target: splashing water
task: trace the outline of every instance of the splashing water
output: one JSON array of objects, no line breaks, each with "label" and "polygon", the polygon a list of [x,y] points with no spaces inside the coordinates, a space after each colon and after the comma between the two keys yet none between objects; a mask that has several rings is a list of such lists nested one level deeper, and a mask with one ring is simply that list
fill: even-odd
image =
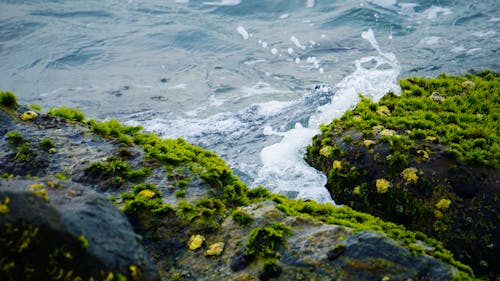
[{"label": "splashing water", "polygon": [[[358,102],[360,93],[370,97],[375,100],[379,99],[386,93],[390,91],[400,94],[400,87],[395,83],[400,71],[399,63],[393,53],[382,53],[371,29],[362,33],[362,37],[368,41],[378,51],[378,56],[363,57],[355,62],[356,71],[342,80],[336,87],[334,95],[330,103],[320,106],[310,118],[306,129],[299,123],[295,124],[295,128],[284,133],[275,132],[269,127],[265,130],[267,134],[276,134],[284,137],[280,142],[264,148],[261,152],[262,167],[254,184],[261,184],[269,188],[274,192],[284,193],[291,197],[296,197],[315,200],[321,202],[334,202],[325,187],[326,181],[325,175],[310,167],[303,159],[305,148],[310,143],[313,136],[319,133],[319,124],[331,122],[333,118],[338,117]],[[375,66],[371,68],[364,68],[363,64],[375,60]]]}]

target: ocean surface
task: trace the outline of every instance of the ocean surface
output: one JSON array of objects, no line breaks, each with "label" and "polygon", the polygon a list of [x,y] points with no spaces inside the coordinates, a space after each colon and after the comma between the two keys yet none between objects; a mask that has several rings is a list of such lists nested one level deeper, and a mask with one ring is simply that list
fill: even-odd
[{"label": "ocean surface", "polygon": [[101,119],[116,118],[128,124],[138,124],[165,137],[181,137],[220,154],[241,178],[251,186],[263,185],[274,191],[293,197],[333,202],[325,187],[326,177],[307,165],[303,159],[305,148],[319,131],[319,123],[328,123],[356,104],[360,92],[377,100],[388,91],[400,92],[397,81],[406,76],[434,76],[441,73],[460,74],[472,68],[500,71],[500,0],[450,0],[418,1],[380,0],[364,1],[288,0],[127,0],[0,0],[0,89],[14,91],[24,104],[36,103],[47,109],[64,105],[81,109],[90,117]]}]

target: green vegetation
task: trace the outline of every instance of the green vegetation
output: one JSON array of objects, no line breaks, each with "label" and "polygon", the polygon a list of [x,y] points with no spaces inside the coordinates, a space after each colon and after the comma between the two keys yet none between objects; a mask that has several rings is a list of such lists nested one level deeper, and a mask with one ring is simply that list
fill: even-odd
[{"label": "green vegetation", "polygon": [[33,152],[34,153],[31,149],[28,143],[23,143],[18,149],[16,155],[15,154],[15,159],[25,163],[29,163],[33,156]]},{"label": "green vegetation", "polygon": [[260,257],[267,258],[276,258],[278,251],[279,247],[285,246],[286,238],[292,234],[290,227],[280,223],[276,223],[265,227],[261,227],[252,229],[249,235],[249,237],[245,245],[245,254],[247,257],[256,258]]},{"label": "green vegetation", "polygon": [[85,114],[79,110],[77,109],[65,107],[62,107],[58,108],[52,108],[46,113],[49,115],[54,116],[61,117],[68,120],[79,122],[83,122],[85,119]]},{"label": "green vegetation", "polygon": [[40,105],[36,104],[31,104],[30,107],[31,108],[38,111],[42,111],[42,107]]},{"label": "green vegetation", "polygon": [[451,264],[470,275],[472,275],[471,268],[455,260],[452,253],[443,247],[442,243],[423,234],[424,233],[407,230],[404,226],[389,222],[384,221],[381,219],[368,214],[356,211],[346,206],[339,207],[326,203],[319,203],[312,201],[293,200],[281,195],[273,195],[273,201],[277,202],[277,207],[286,214],[290,216],[300,216],[321,221],[328,224],[340,225],[352,228],[356,232],[366,230],[382,233],[398,242],[404,247],[410,249],[415,249],[414,245],[420,240],[433,249],[426,252],[422,248],[420,253],[425,253]]},{"label": "green vegetation", "polygon": [[6,134],[6,138],[10,145],[14,146],[15,147],[19,146],[23,141],[23,138],[20,132],[14,131],[15,132],[10,132]]},{"label": "green vegetation", "polygon": [[173,212],[173,208],[169,205],[162,202],[162,193],[155,185],[150,183],[140,184],[134,187],[132,192],[128,193],[122,193],[122,199],[124,200],[124,204],[122,208],[125,214],[135,217],[142,216],[147,217],[151,215],[159,216],[163,216],[168,215]]},{"label": "green vegetation", "polygon": [[231,217],[233,221],[242,226],[246,226],[253,222],[253,220],[254,220],[252,216],[245,212],[240,210],[236,210],[232,212]]},{"label": "green vegetation", "polygon": [[53,148],[55,148],[55,145],[52,139],[50,138],[45,138],[40,141],[40,147],[47,151],[48,151]]},{"label": "green vegetation", "polygon": [[0,91],[0,105],[4,106],[8,108],[12,108],[12,109],[16,108],[18,104],[17,102],[17,98],[12,92],[8,91]]},{"label": "green vegetation", "polygon": [[489,71],[485,71],[457,77],[453,77],[443,74],[436,78],[407,78],[400,81],[402,94],[387,93],[378,103],[363,96],[355,108],[346,112],[341,118],[333,120],[331,124],[321,126],[322,134],[314,137],[312,145],[308,147],[306,159],[311,165],[324,172],[328,177],[327,187],[337,202],[380,217],[386,220],[405,225],[409,228],[423,232],[441,241],[481,274],[486,271],[480,265],[480,260],[490,260],[496,259],[486,245],[497,245],[496,220],[497,190],[494,183],[498,181],[497,172],[500,162],[500,76]]}]

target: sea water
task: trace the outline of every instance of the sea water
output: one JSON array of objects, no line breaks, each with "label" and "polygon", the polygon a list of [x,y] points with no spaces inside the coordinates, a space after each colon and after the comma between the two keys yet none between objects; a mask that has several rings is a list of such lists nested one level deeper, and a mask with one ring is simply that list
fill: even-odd
[{"label": "sea water", "polygon": [[472,68],[499,71],[500,2],[495,0],[471,1],[416,1],[382,0],[360,1],[282,0],[152,0],[148,1],[128,0],[0,0],[0,89],[14,91],[24,103],[37,103],[46,109],[63,105],[80,108],[89,116],[101,119],[116,118],[128,124],[138,124],[165,137],[180,137],[214,151],[223,157],[240,177],[251,186],[263,185],[272,190],[293,197],[334,202],[325,188],[326,176],[307,165],[303,159],[306,147],[319,131],[319,124],[328,123],[356,104],[361,93],[377,100],[389,91],[399,93],[398,79],[408,76],[433,76],[442,72],[461,74]]}]

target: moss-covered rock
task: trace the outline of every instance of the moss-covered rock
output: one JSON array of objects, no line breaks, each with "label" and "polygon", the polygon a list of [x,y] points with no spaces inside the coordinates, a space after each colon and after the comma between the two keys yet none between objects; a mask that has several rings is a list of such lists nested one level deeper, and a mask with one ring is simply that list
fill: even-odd
[{"label": "moss-covered rock", "polygon": [[[107,208],[94,208],[86,213],[101,231],[78,233],[83,227],[72,222],[67,228],[77,232],[70,241],[79,251],[62,252],[61,261],[72,257],[73,262],[64,264],[63,274],[86,272],[97,280],[144,280],[157,278],[142,262],[112,267],[102,267],[104,259],[109,264],[124,257],[102,254],[113,244],[124,248],[124,255],[133,258],[144,250],[155,266],[161,280],[212,280],[216,277],[231,280],[331,280],[332,275],[341,280],[422,279],[445,280],[462,277],[466,280],[473,280],[473,274],[469,267],[460,263],[437,241],[393,223],[388,223],[369,215],[357,212],[349,208],[290,199],[272,194],[262,186],[251,190],[234,175],[225,162],[217,155],[180,139],[163,139],[153,134],[143,132],[141,127],[125,126],[116,120],[102,122],[84,119],[84,115],[72,109],[51,110],[51,116],[41,112],[30,122],[21,121],[20,114],[28,109],[19,105],[14,108],[0,107],[0,148],[3,152],[0,156],[0,191],[5,187],[14,188],[19,181],[31,181],[24,191],[57,212],[70,216],[80,208],[67,209],[73,204],[90,208],[95,207],[84,199],[86,194],[96,194]],[[29,259],[9,251],[9,259],[0,259],[0,274],[10,274],[12,259],[30,260],[44,268],[47,262],[45,258],[53,248],[41,248]],[[110,216],[119,214],[120,209],[128,220],[128,240],[111,241],[113,224],[108,223]],[[14,198],[9,195],[0,199],[0,222],[2,217],[22,215],[22,206],[13,208]],[[37,244],[57,245],[61,233],[51,235],[27,237]],[[189,243],[190,237],[201,237],[204,243]],[[0,226],[0,237],[7,237],[8,228]],[[444,200],[439,205],[442,212],[451,208]],[[346,247],[334,260],[332,250]],[[337,164],[336,171],[342,171],[348,166],[344,162]],[[30,264],[17,263],[24,271],[31,270]],[[79,254],[92,250],[101,253],[89,256]],[[334,154],[338,151],[333,147],[324,152]],[[94,273],[100,267],[105,269],[97,277]],[[53,204],[59,199],[68,204]],[[78,189],[70,188],[78,182]],[[117,268],[111,271],[105,268]]]},{"label": "moss-covered rock", "polygon": [[[376,103],[363,96],[355,109],[347,111],[340,119],[335,119],[331,124],[322,126],[322,134],[315,137],[305,159],[313,166],[328,175],[327,187],[337,203],[345,204],[354,208],[426,233],[444,242],[445,246],[451,249],[459,259],[473,266],[477,272],[493,277],[500,274],[500,261],[497,254],[500,241],[498,203],[500,174],[498,169],[500,161],[500,77],[496,74],[487,71],[458,77],[440,76],[434,79],[408,78],[400,81],[402,96],[389,93]],[[325,146],[333,153],[325,155]]]}]

